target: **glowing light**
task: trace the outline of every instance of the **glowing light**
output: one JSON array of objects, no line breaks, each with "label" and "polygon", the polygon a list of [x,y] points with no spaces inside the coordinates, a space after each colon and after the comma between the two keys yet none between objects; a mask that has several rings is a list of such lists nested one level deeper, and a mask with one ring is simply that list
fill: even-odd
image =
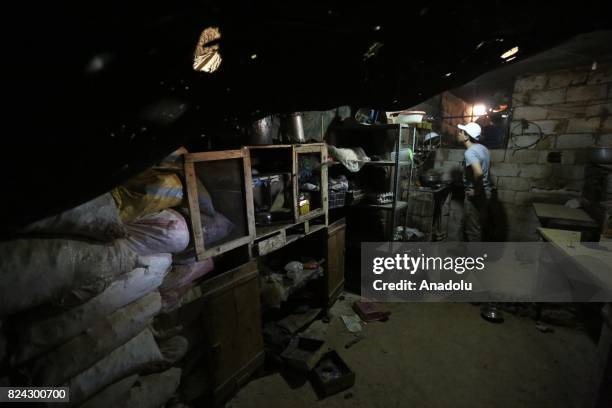
[{"label": "glowing light", "polygon": [[257,54],[253,54],[249,57],[253,60],[257,58]]},{"label": "glowing light", "polygon": [[514,57],[511,57],[505,60],[505,62],[508,62],[513,60],[516,59],[516,56],[512,56]]},{"label": "glowing light", "polygon": [[486,114],[487,112],[487,107],[483,104],[474,104],[473,107],[472,114],[476,116],[481,116]]},{"label": "glowing light", "polygon": [[445,74],[445,77],[449,77],[453,74],[450,72],[449,72]]},{"label": "glowing light", "polygon": [[501,57],[502,59],[506,59],[514,55],[519,51],[519,47],[517,46],[515,46],[502,54]]}]

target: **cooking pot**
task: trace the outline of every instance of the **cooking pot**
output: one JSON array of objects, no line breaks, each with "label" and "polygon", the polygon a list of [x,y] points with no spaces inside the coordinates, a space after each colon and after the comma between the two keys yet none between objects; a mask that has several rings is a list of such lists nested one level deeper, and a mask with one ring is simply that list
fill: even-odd
[{"label": "cooking pot", "polygon": [[303,123],[302,113],[297,112],[287,115],[284,119],[284,141],[290,143],[305,143],[306,141],[304,130]]},{"label": "cooking pot", "polygon": [[272,116],[268,116],[263,118],[252,123],[248,130],[248,140],[250,145],[262,145],[273,144],[273,135],[274,131],[273,126],[273,120]]},{"label": "cooking pot", "polygon": [[422,186],[433,186],[441,183],[441,175],[438,173],[425,173],[420,175],[419,179]]},{"label": "cooking pot", "polygon": [[590,153],[590,162],[598,164],[612,164],[612,147],[594,147],[596,148],[591,148]]}]

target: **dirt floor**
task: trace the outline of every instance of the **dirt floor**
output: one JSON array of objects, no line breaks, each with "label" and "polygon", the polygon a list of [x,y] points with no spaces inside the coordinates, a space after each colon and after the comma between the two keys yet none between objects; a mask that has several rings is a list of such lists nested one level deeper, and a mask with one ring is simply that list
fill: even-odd
[{"label": "dirt floor", "polygon": [[344,347],[353,337],[338,316],[342,314],[353,314],[350,309],[351,297],[337,303],[332,310],[333,317],[329,325],[317,320],[308,331],[326,336],[329,346],[337,350],[356,374],[356,384],[350,389],[320,401],[309,382],[300,381],[296,383],[277,373],[255,379],[245,386],[226,406],[231,408],[254,407],[468,407],[583,407],[589,392],[590,367],[595,355],[595,344],[582,330],[554,327],[553,333],[540,333],[531,319],[505,314],[506,320],[503,324],[491,324],[480,318],[478,307],[469,304],[399,303],[387,305],[392,313],[389,321],[370,323],[363,327],[364,339],[348,349]]}]

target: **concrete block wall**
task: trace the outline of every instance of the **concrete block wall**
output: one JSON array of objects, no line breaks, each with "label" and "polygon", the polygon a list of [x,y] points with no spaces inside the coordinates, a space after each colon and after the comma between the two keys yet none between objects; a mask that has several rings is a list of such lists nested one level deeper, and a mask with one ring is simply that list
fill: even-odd
[{"label": "concrete block wall", "polygon": [[[538,240],[536,229],[539,225],[531,206],[533,202],[563,203],[572,198],[580,197],[585,179],[585,165],[588,160],[588,148],[595,146],[612,146],[612,65],[604,65],[593,71],[588,67],[518,77],[515,83],[512,103],[514,110],[510,128],[512,133],[507,150],[491,150],[491,179],[497,190],[503,216],[507,218],[508,240],[517,241]],[[436,154],[435,167],[441,171],[444,179],[460,182],[462,173],[463,149],[439,149]],[[516,146],[524,146],[537,142],[540,131],[545,137],[529,149],[515,150]],[[460,206],[454,205],[453,211],[458,212],[462,211]],[[460,219],[460,214],[453,214],[451,218]]]}]

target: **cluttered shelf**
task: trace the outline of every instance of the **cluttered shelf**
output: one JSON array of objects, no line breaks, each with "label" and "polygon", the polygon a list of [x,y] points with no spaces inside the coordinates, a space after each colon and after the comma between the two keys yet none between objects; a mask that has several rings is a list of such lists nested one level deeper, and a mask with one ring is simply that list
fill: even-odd
[{"label": "cluttered shelf", "polygon": [[[380,204],[370,204],[366,203],[357,205],[356,207],[361,208],[367,208],[385,210],[392,210],[393,208],[393,203],[391,202],[392,203]],[[396,207],[396,211],[398,211],[407,207],[408,203],[404,201],[397,201]]]},{"label": "cluttered shelf", "polygon": [[421,129],[431,129],[431,123],[424,121],[417,123],[412,123],[408,124],[406,123],[398,124],[400,123],[392,124],[354,124],[339,126],[334,129],[339,130],[344,130],[351,131],[355,130],[359,131],[378,130],[396,130],[400,128],[407,129],[415,127]]},{"label": "cluttered shelf", "polygon": [[[256,226],[255,241],[275,234],[281,231],[289,229],[304,223],[305,222],[300,222],[296,223],[291,223],[271,225],[261,226]],[[306,235],[311,234],[325,228],[325,224],[314,224],[316,225],[311,225],[307,233],[303,234],[295,234],[290,236],[300,237]],[[287,238],[288,240],[290,235],[288,235]]]},{"label": "cluttered shelf", "polygon": [[[365,161],[359,162],[364,165],[373,166],[395,166],[396,162],[392,160],[381,160],[377,161]],[[327,166],[335,166],[340,165],[343,163],[336,161],[329,161]],[[412,163],[409,161],[399,161],[398,165],[402,166],[409,165]]]}]

